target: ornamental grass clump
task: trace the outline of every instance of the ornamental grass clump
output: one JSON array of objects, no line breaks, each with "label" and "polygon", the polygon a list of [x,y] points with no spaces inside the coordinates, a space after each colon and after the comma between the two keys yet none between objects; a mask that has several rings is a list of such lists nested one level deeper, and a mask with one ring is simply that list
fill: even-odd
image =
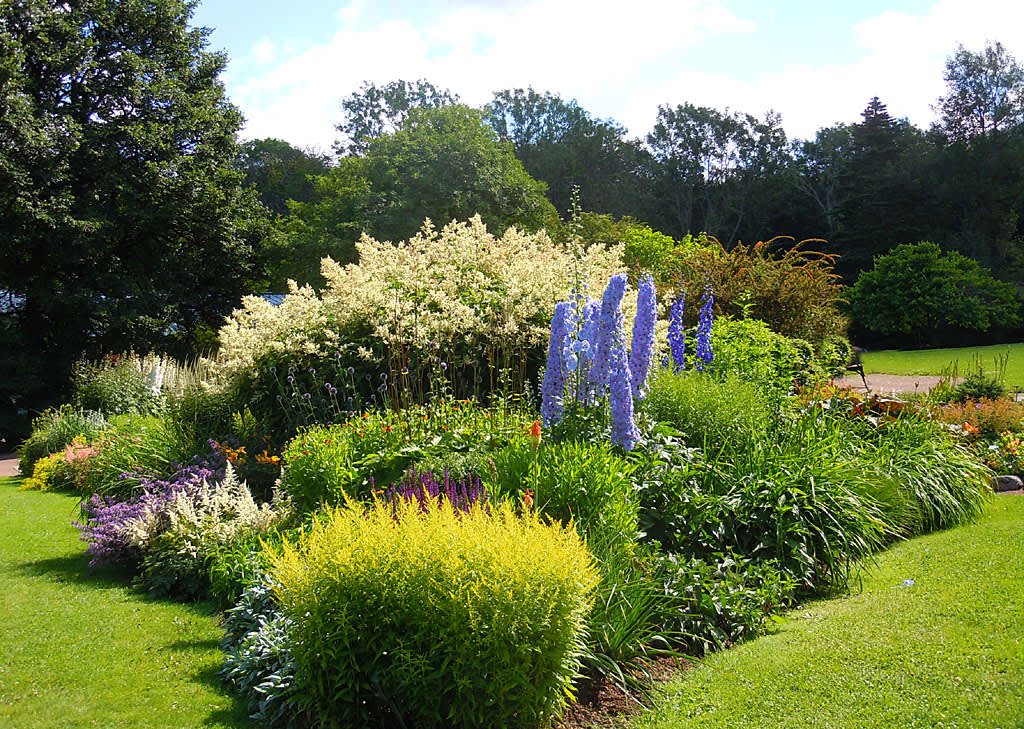
[{"label": "ornamental grass clump", "polygon": [[297,684],[312,715],[319,726],[516,727],[534,729],[558,714],[570,696],[585,642],[585,622],[598,576],[587,549],[573,529],[545,522],[529,510],[519,516],[509,504],[485,511],[481,505],[462,513],[445,504],[424,514],[414,502],[400,505],[397,521],[390,508],[345,508],[329,510],[298,543],[286,543],[271,569],[279,605],[292,624],[289,631]]}]

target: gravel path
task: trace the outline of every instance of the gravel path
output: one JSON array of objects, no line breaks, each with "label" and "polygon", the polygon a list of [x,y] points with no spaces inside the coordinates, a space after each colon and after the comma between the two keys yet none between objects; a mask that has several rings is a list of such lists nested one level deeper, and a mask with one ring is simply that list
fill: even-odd
[{"label": "gravel path", "polygon": [[[922,392],[930,390],[944,378],[938,376],[916,375],[911,376],[880,374],[866,374],[869,392],[882,394]],[[859,375],[852,373],[835,380],[836,384],[843,386],[848,386],[864,391],[864,385]]]}]

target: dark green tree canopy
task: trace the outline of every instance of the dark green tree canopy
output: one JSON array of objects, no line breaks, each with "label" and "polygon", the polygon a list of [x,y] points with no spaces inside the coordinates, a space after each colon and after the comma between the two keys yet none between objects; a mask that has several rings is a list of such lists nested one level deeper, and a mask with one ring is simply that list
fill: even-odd
[{"label": "dark green tree canopy", "polygon": [[922,239],[927,233],[932,210],[932,195],[920,170],[919,161],[928,155],[930,147],[924,133],[904,120],[892,118],[884,102],[873,96],[862,113],[862,121],[850,127],[849,147],[845,151],[837,171],[839,225],[834,244],[842,256],[838,267],[841,273],[852,278],[855,273],[870,266],[873,257],[904,241]]},{"label": "dark green tree canopy", "polygon": [[367,147],[364,172],[372,190],[369,208],[372,222],[370,231],[379,239],[400,240],[414,235],[427,217],[441,226],[455,219],[465,220],[478,213],[491,230],[501,231],[512,225],[531,231],[558,223],[558,216],[544,195],[546,185],[533,179],[515,156],[509,143],[500,141],[479,110],[460,105],[448,105],[437,108],[417,108],[412,110],[397,132],[372,140]]},{"label": "dark green tree canopy", "polygon": [[499,140],[494,130],[484,121],[483,112],[457,104],[439,106],[412,108],[397,131],[368,139],[363,155],[345,157],[324,175],[314,178],[315,194],[311,201],[291,204],[291,214],[278,221],[269,250],[278,282],[288,277],[300,282],[319,282],[319,259],[328,255],[344,263],[353,260],[355,242],[363,232],[382,240],[400,241],[414,236],[427,218],[439,226],[479,214],[490,229],[500,233],[512,225],[529,231],[559,226],[558,216],[544,195],[546,185],[533,179],[514,155],[510,142]]},{"label": "dark green tree canopy", "polygon": [[[17,351],[39,362],[39,390],[62,382],[71,361],[83,351],[184,347],[197,327],[213,326],[254,282],[253,249],[262,236],[262,216],[253,196],[244,192],[233,164],[241,115],[226,101],[218,76],[226,63],[223,55],[205,51],[207,31],[187,26],[195,4],[181,0],[86,0],[60,4],[42,0],[16,0],[0,4],[0,260],[0,289],[18,296],[18,309],[5,314],[3,352]],[[0,382],[7,382],[9,360],[3,361]]]},{"label": "dark green tree canopy", "polygon": [[413,108],[437,108],[459,102],[459,97],[446,89],[439,89],[424,78],[413,82],[397,80],[380,87],[370,82],[364,82],[360,90],[344,98],[341,105],[345,119],[337,128],[345,137],[335,144],[338,151],[352,156],[365,153],[371,141],[389,133],[396,132]]},{"label": "dark green tree canopy", "polygon": [[674,107],[660,106],[654,129],[646,139],[660,168],[657,190],[665,211],[671,211],[669,232],[679,236],[703,231],[716,235],[726,246],[734,242],[746,218],[755,207],[752,194],[759,180],[768,179],[788,163],[788,148],[780,117],[769,111],[762,121],[750,115],[685,104]]},{"label": "dark green tree canopy", "polygon": [[314,184],[312,177],[325,174],[328,169],[328,159],[323,155],[294,147],[285,141],[277,139],[250,140],[241,144],[237,164],[244,174],[244,185],[254,189],[265,207],[278,216],[288,214],[288,201],[308,202],[314,198]]},{"label": "dark green tree canopy", "polygon": [[573,186],[579,187],[582,206],[587,210],[616,216],[647,213],[652,162],[650,155],[638,142],[625,139],[626,130],[613,121],[596,119],[573,100],[568,101],[548,92],[540,93],[531,88],[496,92],[493,100],[484,107],[485,117],[501,138],[512,143],[515,153],[531,176],[548,184],[548,198],[562,214],[568,214]]}]

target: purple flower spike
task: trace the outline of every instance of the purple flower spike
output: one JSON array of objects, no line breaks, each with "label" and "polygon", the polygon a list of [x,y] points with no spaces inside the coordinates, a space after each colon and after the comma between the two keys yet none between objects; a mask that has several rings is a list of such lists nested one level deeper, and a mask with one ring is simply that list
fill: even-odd
[{"label": "purple flower spike", "polygon": [[596,351],[601,312],[601,303],[594,299],[589,299],[583,308],[581,326],[579,334],[580,352],[578,371],[581,373],[577,395],[580,402],[588,405],[593,403],[595,396],[593,384],[590,380],[590,373]]},{"label": "purple flower spike", "polygon": [[685,290],[681,290],[671,309],[668,336],[674,372],[680,372],[685,366],[685,354],[686,346],[683,319],[685,300]]},{"label": "purple flower spike", "polygon": [[561,420],[564,412],[565,380],[567,372],[564,353],[565,345],[569,337],[569,327],[571,310],[568,302],[558,302],[552,320],[548,357],[542,387],[542,398],[541,413],[544,424],[547,428]]},{"label": "purple flower spike", "polygon": [[627,283],[627,274],[617,274],[612,276],[602,298],[600,319],[594,358],[590,373],[590,379],[597,389],[599,395],[603,394],[604,389],[609,383],[609,352],[617,338],[621,338],[621,329],[623,317],[621,310],[621,302]]},{"label": "purple flower spike", "polygon": [[609,402],[612,425],[611,441],[627,451],[631,451],[639,438],[639,433],[634,420],[632,385],[630,379],[630,373],[623,340],[621,334],[612,340],[608,349],[609,381]]},{"label": "purple flower spike", "polygon": [[654,330],[657,318],[656,296],[653,278],[649,273],[640,279],[638,290],[637,314],[634,321],[632,346],[630,351],[629,366],[633,396],[638,399],[643,399],[647,392],[646,383],[652,357],[655,338]]},{"label": "purple flower spike", "polygon": [[708,283],[705,289],[700,310],[696,338],[696,364],[698,371],[703,371],[705,366],[709,366],[713,359],[713,353],[710,341],[713,319],[713,308],[714,300],[712,286]]}]

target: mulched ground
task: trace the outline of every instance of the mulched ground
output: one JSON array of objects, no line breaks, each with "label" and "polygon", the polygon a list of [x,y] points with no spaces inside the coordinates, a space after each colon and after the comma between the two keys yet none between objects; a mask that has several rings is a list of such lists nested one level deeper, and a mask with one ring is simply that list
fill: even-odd
[{"label": "mulched ground", "polygon": [[[585,679],[578,688],[577,700],[555,724],[555,729],[612,729],[623,725],[622,718],[643,711],[644,707],[640,702],[623,691],[607,678]],[[658,692],[658,685],[691,668],[692,664],[684,659],[662,658],[651,662],[649,669],[655,683],[654,692]]]}]

